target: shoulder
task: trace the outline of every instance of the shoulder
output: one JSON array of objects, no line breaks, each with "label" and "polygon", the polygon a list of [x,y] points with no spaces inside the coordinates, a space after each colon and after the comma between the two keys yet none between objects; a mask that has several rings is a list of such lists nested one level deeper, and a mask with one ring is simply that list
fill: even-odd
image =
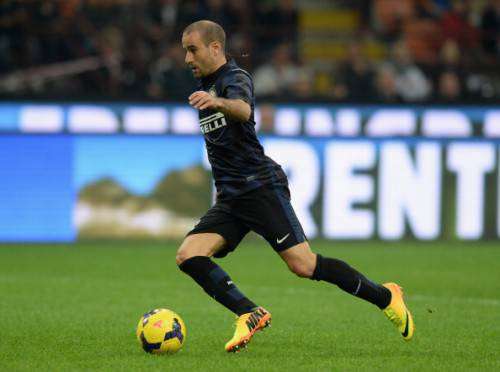
[{"label": "shoulder", "polygon": [[221,81],[221,87],[223,91],[230,90],[248,90],[250,93],[253,89],[254,84],[251,75],[246,71],[239,68],[235,68],[228,71]]},{"label": "shoulder", "polygon": [[248,82],[252,82],[252,78],[251,74],[234,63],[229,63],[229,67],[223,77],[224,81],[228,83],[232,83],[236,82],[239,83]]},{"label": "shoulder", "polygon": [[217,91],[221,97],[232,99],[241,99],[250,104],[252,103],[254,99],[253,95],[254,87],[253,81],[251,75],[245,70],[241,68],[234,63],[229,63],[217,86]]},{"label": "shoulder", "polygon": [[252,78],[249,72],[237,66],[233,67],[229,70],[229,72],[230,74],[234,76],[244,76],[250,79]]}]

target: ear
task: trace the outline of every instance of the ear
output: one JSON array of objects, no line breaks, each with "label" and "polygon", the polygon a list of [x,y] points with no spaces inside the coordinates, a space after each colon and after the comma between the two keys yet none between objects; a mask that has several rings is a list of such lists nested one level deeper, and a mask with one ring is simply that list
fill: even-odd
[{"label": "ear", "polygon": [[220,47],[221,47],[219,42],[215,41],[211,43],[211,48],[212,54],[215,58],[220,52]]}]

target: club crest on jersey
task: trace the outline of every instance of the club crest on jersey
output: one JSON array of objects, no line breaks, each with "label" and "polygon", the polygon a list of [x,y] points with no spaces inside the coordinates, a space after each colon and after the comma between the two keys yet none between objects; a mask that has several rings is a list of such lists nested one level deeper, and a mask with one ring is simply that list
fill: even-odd
[{"label": "club crest on jersey", "polygon": [[215,87],[216,86],[212,86],[209,90],[208,92],[210,96],[211,95],[213,97],[217,97],[217,93]]},{"label": "club crest on jersey", "polygon": [[217,112],[217,113],[201,119],[200,122],[200,129],[203,135],[214,131],[226,126],[227,124],[226,119],[223,113],[219,112]]}]

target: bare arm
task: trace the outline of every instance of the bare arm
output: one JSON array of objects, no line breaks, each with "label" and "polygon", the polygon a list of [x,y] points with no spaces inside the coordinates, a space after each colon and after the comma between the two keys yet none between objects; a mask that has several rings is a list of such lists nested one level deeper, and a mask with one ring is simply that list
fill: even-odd
[{"label": "bare arm", "polygon": [[189,96],[189,104],[198,109],[201,110],[209,108],[221,112],[233,120],[241,122],[245,122],[250,118],[251,108],[249,104],[241,99],[229,99],[211,96],[211,95],[204,91],[197,91]]}]

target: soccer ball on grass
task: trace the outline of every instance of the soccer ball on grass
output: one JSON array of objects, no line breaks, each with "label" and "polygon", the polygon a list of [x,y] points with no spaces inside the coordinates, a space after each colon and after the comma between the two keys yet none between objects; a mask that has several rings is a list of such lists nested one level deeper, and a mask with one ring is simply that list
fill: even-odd
[{"label": "soccer ball on grass", "polygon": [[171,354],[175,353],[181,349],[186,339],[186,328],[184,323],[180,316],[171,310],[165,309],[155,309],[143,315],[139,321],[136,332],[137,339],[144,350],[149,353],[160,354],[166,353]]}]

